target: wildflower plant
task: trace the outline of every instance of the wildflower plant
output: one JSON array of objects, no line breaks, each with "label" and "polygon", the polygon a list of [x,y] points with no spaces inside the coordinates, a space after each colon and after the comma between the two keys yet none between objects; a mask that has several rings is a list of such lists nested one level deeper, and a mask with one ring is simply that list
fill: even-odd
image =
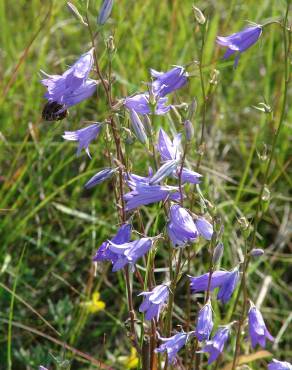
[{"label": "wildflower plant", "polygon": [[[199,61],[179,66],[172,60],[167,71],[159,72],[151,67],[148,80],[141,89],[128,96],[114,96],[113,84],[115,80],[113,67],[115,48],[112,33],[106,44],[109,68],[101,68],[102,43],[97,45],[95,34],[102,35],[102,30],[110,20],[115,1],[103,0],[95,25],[86,12],[83,24],[87,28],[92,48],[86,52],[61,75],[48,75],[40,82],[48,89],[44,97],[50,102],[56,102],[63,109],[78,109],[77,104],[86,99],[92,98],[99,84],[98,98],[107,101],[108,113],[103,122],[96,111],[98,123],[73,131],[65,131],[63,139],[78,142],[77,155],[84,149],[90,159],[97,153],[89,152],[89,146],[98,138],[106,158],[104,167],[96,170],[96,174],[85,182],[85,189],[97,187],[106,180],[111,182],[116,210],[113,223],[116,231],[106,237],[89,263],[111,265],[112,269],[106,273],[109,280],[114,279],[115,272],[125,280],[129,327],[127,335],[131,352],[126,368],[141,368],[154,369],[158,362],[166,369],[178,363],[191,367],[194,362],[196,369],[207,368],[206,357],[201,354],[209,354],[208,364],[217,361],[217,367],[225,352],[233,357],[232,370],[236,368],[242,348],[242,335],[247,317],[252,348],[258,343],[265,347],[265,339],[273,339],[267,329],[260,312],[254,305],[247,311],[249,296],[247,275],[251,256],[263,256],[256,247],[257,230],[261,215],[262,198],[283,117],[279,123],[265,175],[265,179],[259,195],[253,229],[247,224],[240,229],[245,241],[244,261],[233,260],[231,265],[225,263],[222,239],[224,231],[220,213],[208,199],[204,189],[204,178],[208,175],[201,164],[206,142],[206,112],[208,108],[207,88],[203,75],[203,52],[199,56]],[[226,37],[217,36],[217,44],[227,48],[224,59],[236,53],[236,66],[240,55],[252,46],[266,31],[267,26],[276,22],[263,25],[255,25]],[[194,105],[191,98],[183,104],[177,98],[182,90],[194,81],[191,72],[195,67],[200,77],[203,100],[201,104],[201,132],[195,132],[192,123]],[[194,12],[202,38],[202,51],[204,46],[208,21],[201,10],[195,7]],[[92,300],[85,303],[91,313],[106,310],[104,302],[99,300],[99,293],[94,293]],[[145,168],[138,174],[135,161],[135,145],[143,148],[145,155]],[[131,154],[128,155],[128,143],[122,140],[125,130],[138,140],[131,146]],[[193,269],[193,264],[208,255],[209,269]],[[174,114],[177,125],[161,127],[163,120],[158,117],[169,117]],[[156,263],[161,263],[162,256],[169,255],[162,273],[157,274]],[[156,228],[146,211],[153,206],[157,212]],[[213,310],[214,304],[222,310],[224,326]],[[281,25],[287,43],[287,13]],[[182,290],[188,291],[187,302],[180,302],[179,295]],[[282,368],[276,359],[268,367],[274,369]],[[180,306],[182,321],[178,321],[175,306]],[[190,152],[195,153],[196,159],[195,163],[187,159]],[[234,354],[228,342],[236,337]],[[232,322],[229,313],[233,311],[235,315]],[[137,303],[137,295],[143,302]],[[221,258],[222,266],[217,268]],[[94,73],[95,79],[89,76]]]}]

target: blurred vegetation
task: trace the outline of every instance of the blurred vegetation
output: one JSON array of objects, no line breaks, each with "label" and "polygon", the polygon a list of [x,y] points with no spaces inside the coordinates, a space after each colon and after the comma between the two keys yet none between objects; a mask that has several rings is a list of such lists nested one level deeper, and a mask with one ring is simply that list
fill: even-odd
[{"label": "blurred vegetation", "polygon": [[[40,68],[51,74],[60,73],[91,47],[87,30],[68,10],[65,1],[18,0],[14,1],[0,0],[1,43],[0,48],[0,72],[2,88],[0,118],[0,221],[0,278],[1,324],[0,347],[0,369],[8,369],[7,354],[12,353],[12,369],[35,369],[41,364],[55,368],[58,361],[66,369],[68,360],[74,369],[95,369],[100,360],[116,369],[125,367],[118,357],[130,355],[131,349],[126,336],[127,307],[122,275],[110,273],[109,266],[98,266],[97,277],[93,276],[92,257],[99,244],[115,232],[117,223],[113,193],[108,182],[90,191],[85,191],[82,186],[90,176],[104,165],[104,141],[102,137],[90,147],[93,158],[90,162],[85,154],[76,159],[75,144],[64,143],[61,137],[64,130],[79,128],[84,121],[102,121],[107,115],[106,100],[100,87],[96,97],[70,109],[70,116],[62,122],[47,123],[41,120],[44,90],[40,83]],[[204,77],[208,82],[215,68],[220,72],[214,96],[208,107],[207,122],[207,151],[202,162],[201,172],[204,176],[201,188],[204,194],[218,209],[224,221],[224,237],[225,253],[220,265],[227,269],[239,262],[243,243],[235,221],[242,215],[252,220],[255,212],[256,197],[262,180],[262,155],[265,145],[269,150],[274,130],[278,122],[283,90],[283,48],[280,27],[272,26],[265,30],[259,42],[241,56],[238,68],[234,70],[232,60],[222,61],[223,51],[214,44],[216,35],[227,35],[242,29],[248,21],[262,23],[269,19],[282,19],[286,1],[254,0],[207,0],[194,2],[208,18],[208,34],[204,54]],[[120,0],[115,3],[111,20],[98,37],[98,54],[103,72],[108,64],[104,41],[112,33],[117,50],[112,64],[115,77],[114,96],[120,98],[145,89],[144,81],[149,81],[149,68],[166,71],[172,64],[184,64],[197,59],[200,37],[191,10],[194,0]],[[275,346],[267,348],[278,358],[292,359],[290,325],[291,317],[291,273],[288,269],[292,244],[289,240],[289,219],[291,203],[291,153],[289,145],[292,111],[290,103],[277,146],[269,182],[269,207],[259,228],[258,243],[267,252],[262,258],[253,260],[248,274],[249,290],[255,301],[263,293],[261,309],[273,335],[281,334]],[[200,107],[202,100],[197,68],[191,67],[192,77],[189,84],[171,99],[175,102],[189,102],[195,97]],[[133,172],[144,175],[149,164],[141,143],[126,146],[130,157],[134,151]],[[95,291],[101,292],[100,299],[106,303],[106,309],[89,313],[86,306]],[[203,249],[199,260],[194,261],[193,275],[203,273],[208,267],[207,253]],[[265,114],[252,107],[264,101],[274,109],[274,119],[271,123]],[[160,117],[155,120],[158,127],[163,126],[169,131],[182,129],[167,117]],[[148,220],[158,219],[160,208],[152,205],[142,212]],[[90,0],[90,22],[95,25],[100,1]],[[184,289],[180,289],[180,305],[174,308],[178,324],[183,316]],[[197,139],[200,134],[201,117],[198,109],[194,122]],[[253,369],[265,368],[266,358],[248,365]],[[226,317],[219,306],[214,306],[218,323]],[[225,355],[226,363],[232,360],[231,344]],[[198,158],[194,142],[190,164]],[[86,1],[74,1],[81,13]],[[161,231],[164,225],[163,215],[156,226]],[[163,265],[164,253],[161,247],[159,264]],[[136,308],[141,300],[135,298]],[[292,96],[290,87],[288,102]]]}]

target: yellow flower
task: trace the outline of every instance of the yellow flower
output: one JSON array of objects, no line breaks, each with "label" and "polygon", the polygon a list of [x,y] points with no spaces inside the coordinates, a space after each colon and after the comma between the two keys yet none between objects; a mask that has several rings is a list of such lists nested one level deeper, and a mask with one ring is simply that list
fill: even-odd
[{"label": "yellow flower", "polygon": [[124,366],[125,364],[125,369],[136,369],[138,365],[139,361],[138,357],[137,356],[137,352],[135,348],[133,346],[131,349],[131,354],[128,356],[121,356],[120,355],[119,360]]},{"label": "yellow flower", "polygon": [[100,298],[100,293],[98,292],[94,292],[92,295],[91,300],[87,302],[82,303],[82,305],[86,306],[87,310],[91,313],[95,313],[101,311],[105,309],[105,302],[101,301]]}]

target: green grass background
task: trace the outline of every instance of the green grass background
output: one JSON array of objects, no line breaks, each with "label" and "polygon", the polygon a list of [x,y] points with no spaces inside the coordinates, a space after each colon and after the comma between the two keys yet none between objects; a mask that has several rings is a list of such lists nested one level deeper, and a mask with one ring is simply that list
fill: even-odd
[{"label": "green grass background", "polygon": [[[113,194],[108,184],[104,184],[89,192],[83,191],[83,183],[104,164],[104,142],[102,138],[90,147],[94,158],[90,162],[85,155],[75,158],[75,144],[64,143],[61,136],[65,129],[77,129],[86,120],[102,121],[108,114],[102,88],[98,90],[97,97],[70,109],[70,116],[62,122],[48,123],[41,120],[44,90],[40,83],[39,69],[53,74],[61,72],[79,56],[90,48],[88,33],[66,8],[66,2],[31,0],[8,1],[0,0],[0,72],[2,89],[0,116],[0,229],[0,307],[0,369],[36,369],[39,364],[57,366],[51,355],[72,361],[72,369],[93,369],[95,365],[64,348],[65,343],[118,369],[124,367],[116,362],[119,356],[129,354],[130,346],[125,338],[127,309],[122,276],[114,275],[100,266],[96,279],[92,275],[91,258],[98,245],[115,232],[117,223]],[[120,0],[115,3],[112,18],[99,38],[98,54],[103,71],[106,64],[105,39],[113,31],[117,51],[113,63],[115,77],[114,93],[117,98],[145,89],[143,81],[149,81],[149,67],[164,71],[174,64],[184,64],[198,58],[198,26],[194,23],[191,7],[194,3],[206,12],[209,20],[207,40],[204,55],[204,77],[207,82],[214,68],[220,71],[216,93],[208,108],[206,141],[208,150],[203,160],[201,171],[204,177],[201,188],[204,194],[218,209],[224,221],[224,236],[225,252],[221,265],[228,269],[238,263],[243,242],[235,220],[241,215],[252,218],[255,212],[256,197],[262,181],[261,162],[257,153],[271,144],[273,132],[278,123],[283,91],[283,50],[281,29],[275,25],[267,28],[258,43],[241,56],[238,68],[232,69],[233,61],[222,61],[223,51],[214,45],[216,35],[225,35],[241,30],[248,20],[261,23],[268,19],[284,17],[285,1],[259,0],[232,1],[146,0]],[[256,300],[266,282],[272,277],[261,308],[273,336],[283,329],[278,345],[267,347],[278,358],[292,359],[291,345],[291,284],[289,226],[291,187],[289,141],[292,114],[290,86],[287,113],[277,146],[269,182],[271,197],[269,207],[260,225],[257,246],[266,249],[266,255],[251,264],[248,277],[250,294]],[[190,102],[194,96],[200,105],[202,101],[198,70],[192,67],[194,76],[175,100]],[[144,174],[149,164],[142,144],[136,143],[128,148],[130,155],[134,151],[133,172]],[[88,315],[82,304],[97,289],[108,307],[106,311]],[[265,100],[274,110],[274,122],[269,122],[264,114],[251,107]],[[207,254],[202,253],[193,264],[193,275],[203,273],[208,267]],[[90,19],[94,26],[100,1],[90,0]],[[156,206],[145,209],[145,219],[155,218],[159,210]],[[193,119],[197,139],[200,132],[201,119],[198,111]],[[169,121],[166,117],[155,120],[157,127],[161,125],[169,130]],[[265,368],[266,359],[249,364],[252,369]],[[226,312],[216,307],[217,323],[224,320]],[[226,363],[233,358],[230,345],[225,357]],[[184,316],[181,304],[174,309],[178,316]],[[86,1],[75,1],[81,13]],[[197,159],[194,142],[190,162]],[[160,228],[163,223],[162,214],[157,222]],[[244,343],[242,351],[248,351],[248,344]],[[185,293],[181,290],[181,303]],[[135,299],[136,308],[140,301]],[[44,20],[50,8],[50,15]]]}]

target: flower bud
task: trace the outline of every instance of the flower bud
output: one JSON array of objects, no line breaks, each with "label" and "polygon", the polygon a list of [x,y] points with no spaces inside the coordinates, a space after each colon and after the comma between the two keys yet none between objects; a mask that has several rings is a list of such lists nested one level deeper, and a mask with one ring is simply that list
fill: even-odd
[{"label": "flower bud", "polygon": [[97,21],[97,22],[99,25],[103,25],[107,20],[109,17],[112,10],[113,5],[114,1],[112,0],[104,0],[100,9],[99,15]]},{"label": "flower bud", "polygon": [[256,257],[262,256],[264,254],[264,250],[263,249],[259,249],[255,248],[257,249],[252,249],[252,251],[250,253],[251,256]]},{"label": "flower bud", "polygon": [[131,122],[136,136],[139,141],[143,144],[145,144],[147,141],[147,136],[145,132],[144,127],[137,113],[133,110],[131,110],[130,113]]},{"label": "flower bud", "polygon": [[69,10],[75,17],[77,19],[83,24],[86,26],[88,26],[88,25],[84,20],[82,16],[79,12],[75,5],[68,1],[67,2],[67,7]]},{"label": "flower bud", "polygon": [[185,122],[184,120],[184,125],[186,137],[187,141],[191,141],[194,135],[194,129],[191,121],[190,120],[186,120]]},{"label": "flower bud", "polygon": [[85,188],[88,189],[92,188],[93,187],[98,184],[99,184],[108,179],[117,171],[117,168],[114,169],[110,168],[106,168],[100,171],[95,175],[85,184]]},{"label": "flower bud", "polygon": [[206,22],[206,19],[204,15],[200,9],[195,6],[192,7],[195,18],[198,23],[202,25]]},{"label": "flower bud", "polygon": [[221,243],[218,243],[214,250],[213,255],[212,261],[214,265],[215,264],[219,262],[222,256],[224,251],[224,247],[223,243],[219,242]]},{"label": "flower bud", "polygon": [[149,183],[152,184],[156,184],[163,180],[163,179],[171,174],[175,171],[178,166],[178,163],[180,163],[176,160],[170,160],[166,162],[165,162],[158,170],[151,179]]},{"label": "flower bud", "polygon": [[143,122],[144,128],[147,134],[147,135],[151,136],[153,133],[151,121],[148,115],[146,114],[147,115],[143,115]]}]

